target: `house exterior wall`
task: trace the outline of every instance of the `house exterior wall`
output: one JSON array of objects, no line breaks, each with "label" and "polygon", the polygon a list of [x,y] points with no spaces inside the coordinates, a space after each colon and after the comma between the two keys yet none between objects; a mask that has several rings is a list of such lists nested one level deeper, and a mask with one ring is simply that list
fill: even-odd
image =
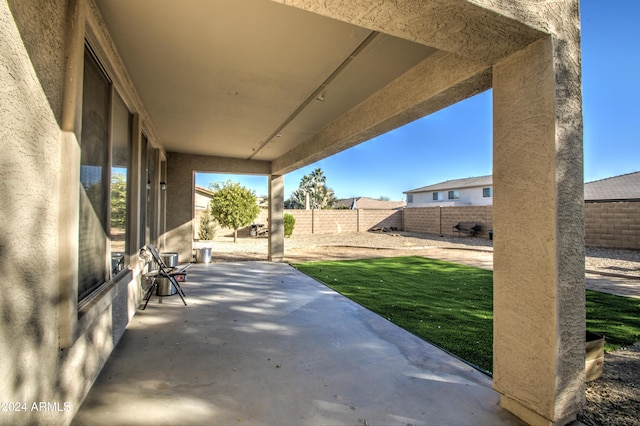
[{"label": "house exterior wall", "polygon": [[[423,8],[363,2],[356,7],[332,7],[320,12],[370,28],[427,43],[443,49],[413,69],[409,77],[392,83],[283,158],[264,164],[176,155],[167,159],[167,249],[191,257],[194,195],[179,191],[193,188],[193,170],[280,175],[484,90],[494,82],[495,115],[494,164],[498,165],[497,184],[502,197],[498,207],[501,234],[510,236],[496,250],[497,314],[495,386],[504,396],[502,403],[508,410],[554,421],[573,414],[584,394],[579,370],[583,361],[584,306],[576,302],[584,292],[584,281],[580,271],[582,214],[576,181],[581,175],[581,129],[578,0],[563,2],[561,6],[518,1],[504,3],[488,0],[456,3],[451,12],[428,15],[434,20],[464,9],[463,17],[476,18],[468,32],[450,31],[437,40],[428,29],[441,25],[410,14]],[[85,37],[90,36],[99,52],[115,60],[106,66],[153,145],[158,139],[112,42],[92,3],[85,0],[10,0],[0,3],[0,108],[2,146],[0,196],[3,202],[0,238],[2,287],[0,343],[0,394],[3,400],[58,403],[62,411],[33,411],[1,414],[3,424],[68,424],[134,313],[140,297],[138,258],[133,256],[131,270],[112,283],[89,305],[79,309],[77,299],[78,184],[82,61]],[[313,230],[340,232],[358,228],[358,218],[329,215],[312,219]],[[493,33],[519,29],[519,37],[503,37],[487,43],[483,8],[521,19],[523,24],[504,16],[487,24],[506,23]],[[541,207],[525,229],[519,228],[518,211],[523,210],[516,184],[538,186],[535,199],[524,200],[526,206]],[[525,330],[518,326],[522,320],[538,327],[525,335],[539,351],[537,360],[513,352]],[[325,3],[302,0],[288,2],[302,8],[327,8]],[[519,42],[518,52],[505,58],[513,40]],[[527,307],[526,316],[510,310],[519,303]],[[545,137],[532,133],[541,119]],[[134,215],[144,194],[134,194]],[[541,40],[536,27],[554,36]],[[415,21],[425,25],[421,32],[416,30]],[[367,7],[378,13],[363,13]]]},{"label": "house exterior wall", "polygon": [[[493,201],[493,197],[483,197],[483,187],[476,188],[469,188],[451,189],[459,192],[460,198],[455,200],[448,200],[448,190],[435,191],[412,193],[414,200],[406,205],[410,208],[420,207],[443,206],[441,207],[450,206],[477,205],[481,206],[488,205],[492,205]],[[433,192],[440,192],[442,200],[433,200]]]},{"label": "house exterior wall", "polygon": [[[0,123],[0,137],[3,153],[0,157],[0,215],[3,219],[0,223],[0,290],[3,296],[0,302],[0,360],[0,393],[3,401],[25,402],[26,411],[0,412],[0,424],[64,424],[69,423],[134,312],[139,295],[136,271],[132,270],[106,290],[102,299],[79,313],[73,291],[76,273],[65,266],[78,260],[72,253],[77,250],[77,214],[79,151],[75,131],[64,126],[65,58],[70,49],[67,28],[68,21],[79,13],[72,2],[15,1],[0,2],[0,64]],[[34,402],[50,402],[57,410],[32,410]]]},{"label": "house exterior wall", "polygon": [[212,198],[209,196],[203,194],[196,191],[195,194],[195,210],[196,212],[200,212],[208,209],[209,208],[209,204]]}]

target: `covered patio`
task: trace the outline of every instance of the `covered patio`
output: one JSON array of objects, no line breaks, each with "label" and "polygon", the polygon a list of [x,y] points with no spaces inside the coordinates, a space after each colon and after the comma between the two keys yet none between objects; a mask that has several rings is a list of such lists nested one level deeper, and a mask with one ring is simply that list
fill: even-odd
[{"label": "covered patio", "polygon": [[177,296],[152,298],[147,308],[134,317],[72,423],[76,425],[201,425],[205,424],[288,425],[520,425],[521,421],[498,407],[499,395],[491,389],[491,379],[463,362],[398,327],[285,264],[253,261],[194,265],[184,286],[189,306],[185,307]]},{"label": "covered patio", "polygon": [[[495,407],[496,394],[501,408],[532,424],[565,424],[573,420],[584,398],[585,289],[580,29],[579,0],[549,2],[480,0],[325,1],[307,0],[204,0],[176,1],[134,0],[8,0],[0,3],[0,99],[1,103],[0,212],[0,318],[0,395],[10,401],[51,401],[58,410],[3,413],[0,422],[15,424],[65,424],[71,421],[115,347],[113,365],[120,363],[119,352],[131,351],[132,359],[145,360],[144,337],[166,339],[172,358],[139,368],[154,395],[167,395],[186,378],[216,393],[220,389],[191,374],[177,375],[181,347],[193,345],[193,353],[231,341],[244,341],[230,357],[190,359],[190,363],[229,374],[228,396],[214,393],[212,403],[188,397],[200,410],[243,417],[230,380],[233,373],[254,374],[242,367],[282,356],[284,361],[269,374],[289,375],[291,395],[312,409],[287,408],[326,418],[345,410],[381,415],[373,393],[359,400],[340,364],[326,366],[311,353],[296,352],[287,333],[316,336],[328,346],[350,335],[328,316],[306,323],[300,302],[334,297],[311,286],[311,297],[300,293],[288,280],[295,275],[286,266],[259,264],[271,276],[285,277],[269,283],[269,298],[293,291],[287,306],[298,322],[288,322],[277,309],[264,311],[271,318],[261,330],[259,304],[265,290],[256,282],[243,282],[232,264],[208,278],[195,269],[203,288],[223,276],[240,284],[227,295],[243,302],[217,322],[204,313],[223,306],[215,291],[186,308],[162,304],[138,313],[144,267],[137,253],[145,244],[155,244],[161,251],[179,253],[180,263],[191,259],[194,233],[194,176],[196,172],[267,175],[269,183],[269,261],[280,262],[284,257],[284,178],[289,173],[489,89],[493,95],[494,281],[494,374],[492,384],[444,368],[428,374],[418,354],[432,353],[420,344],[404,353],[373,320],[353,323],[361,349],[373,344],[369,354],[373,363],[390,356],[401,384],[357,376],[369,386],[419,390],[414,398],[429,406],[431,384],[449,387],[484,410],[453,414],[510,417]],[[296,374],[309,374],[316,383],[333,376],[335,392],[306,393],[309,381],[298,382]],[[222,327],[209,343],[192,341],[204,323]],[[331,304],[337,315],[365,316],[348,303]],[[270,344],[265,352],[255,351],[255,343],[268,337],[290,351]],[[426,413],[393,409],[392,415],[421,419]],[[256,375],[252,401],[268,386]],[[252,414],[264,410],[266,422],[276,415],[255,404]],[[243,328],[227,323],[235,313]]]}]

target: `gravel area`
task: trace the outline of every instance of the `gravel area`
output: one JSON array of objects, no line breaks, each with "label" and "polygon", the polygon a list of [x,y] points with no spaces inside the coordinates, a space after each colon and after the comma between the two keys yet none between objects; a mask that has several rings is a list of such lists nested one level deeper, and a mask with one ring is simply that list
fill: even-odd
[{"label": "gravel area", "polygon": [[640,425],[640,345],[637,344],[629,348],[624,348],[605,354],[605,358],[603,375],[596,380],[586,384],[586,404],[578,415],[578,421],[589,426],[613,425],[620,426],[635,426]]},{"label": "gravel area", "polygon": [[[294,262],[328,259],[344,259],[370,257],[435,254],[440,258],[447,260],[447,254],[466,250],[465,255],[475,266],[492,268],[493,241],[475,238],[441,237],[403,232],[379,233],[368,232],[332,234],[295,235],[285,240],[285,261]],[[605,354],[604,372],[600,378],[586,384],[586,403],[578,415],[578,424],[592,426],[609,425],[640,426],[640,343]],[[604,277],[626,277],[631,286],[640,286],[640,251],[587,248],[584,266],[588,272],[599,274]],[[239,238],[235,244],[230,237],[217,237],[212,245],[215,261],[263,260],[267,259],[267,237],[254,238],[250,237]]]},{"label": "gravel area", "polygon": [[[394,249],[417,250],[422,248],[469,249],[492,252],[493,248],[493,241],[479,238],[462,238],[447,236],[443,237],[407,232],[391,232],[387,233],[379,232],[301,235],[293,235],[285,240],[286,257],[295,259],[297,252],[312,249],[316,251],[323,247],[350,247],[376,249]],[[586,248],[585,267],[589,271],[640,277],[640,251]],[[267,237],[239,237],[237,242],[233,243],[232,237],[217,237],[212,246],[216,259],[222,261],[256,259],[265,259],[267,255]],[[393,256],[398,253],[390,252]]]}]

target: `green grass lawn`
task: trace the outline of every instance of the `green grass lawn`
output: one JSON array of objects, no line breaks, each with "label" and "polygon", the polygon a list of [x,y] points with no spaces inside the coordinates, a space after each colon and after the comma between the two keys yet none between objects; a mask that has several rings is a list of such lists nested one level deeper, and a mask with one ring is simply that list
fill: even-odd
[{"label": "green grass lawn", "polygon": [[[492,271],[436,260],[419,257],[397,257],[346,261],[301,263],[294,265],[300,271],[324,283],[340,293],[418,336],[437,345],[486,371],[492,371],[493,307],[493,290]],[[608,350],[640,340],[640,300],[591,291],[587,291],[587,329],[606,336]]]}]

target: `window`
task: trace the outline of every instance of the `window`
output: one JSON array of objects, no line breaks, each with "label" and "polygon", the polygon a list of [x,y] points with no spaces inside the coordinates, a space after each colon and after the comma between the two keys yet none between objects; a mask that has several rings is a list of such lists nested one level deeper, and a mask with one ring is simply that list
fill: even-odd
[{"label": "window", "polygon": [[448,199],[451,200],[455,200],[460,198],[460,196],[459,191],[455,190],[451,190],[453,191],[448,191]]},{"label": "window", "polygon": [[439,201],[443,200],[442,193],[438,192],[434,192],[432,197],[433,201]]},{"label": "window", "polygon": [[88,47],[85,48],[83,86],[80,179],[79,207],[80,211],[79,236],[78,300],[82,300],[124,268],[126,260],[128,227],[127,204],[131,155],[131,116],[124,103],[113,89],[110,81]]},{"label": "window", "polygon": [[407,194],[407,203],[413,203],[413,194]]},{"label": "window", "polygon": [[150,143],[147,143],[146,156],[147,173],[146,184],[146,203],[145,236],[145,244],[156,244],[157,238],[157,219],[155,215],[157,210],[156,208],[157,202],[156,193],[157,195],[157,166],[158,150],[154,148]]},{"label": "window", "polygon": [[132,134],[132,116],[120,96],[116,93],[113,100],[112,129],[110,208],[110,243],[112,263],[112,273],[116,274],[124,269],[128,260],[129,246],[128,231],[129,223],[128,219],[129,215],[129,177],[131,158]]},{"label": "window", "polygon": [[484,198],[488,198],[492,197],[492,188],[490,187],[488,188],[483,188],[483,196]]},{"label": "window", "polygon": [[147,244],[147,207],[148,191],[150,191],[150,179],[148,175],[148,166],[147,155],[148,147],[150,144],[146,135],[142,133],[141,145],[140,150],[141,156],[140,163],[142,168],[141,173],[140,186],[139,190],[141,195],[140,197],[139,216],[139,226],[140,230],[138,244],[141,247]]}]

